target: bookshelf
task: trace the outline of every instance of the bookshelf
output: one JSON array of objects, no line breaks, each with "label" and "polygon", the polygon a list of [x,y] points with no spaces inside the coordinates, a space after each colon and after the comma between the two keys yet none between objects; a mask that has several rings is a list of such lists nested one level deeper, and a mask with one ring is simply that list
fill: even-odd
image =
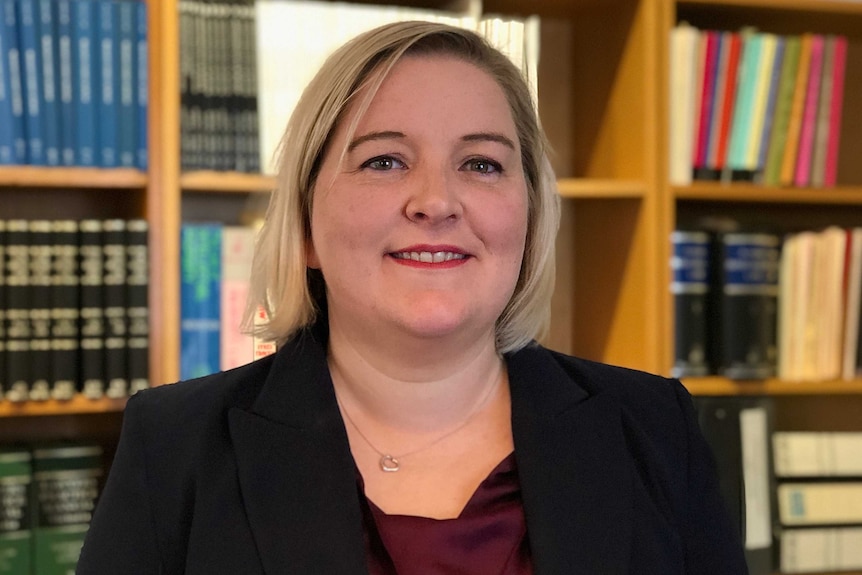
[{"label": "bookshelf", "polygon": [[[862,3],[819,0],[486,0],[481,3],[483,12],[542,16],[541,61],[539,73],[540,114],[551,142],[563,208],[563,219],[558,240],[558,276],[549,346],[584,357],[666,374],[671,367],[673,335],[668,236],[677,224],[711,213],[790,226],[862,225],[862,115],[862,28]],[[689,186],[671,186],[668,177],[668,39],[671,28],[682,19],[696,26],[732,30],[748,24],[775,33],[830,32],[848,35],[849,43],[838,186],[832,189],[774,188],[738,183],[727,185],[697,182]],[[155,385],[175,381],[179,375],[179,229],[185,215],[203,205],[225,206],[225,212],[273,188],[272,177],[199,171],[183,173],[180,168],[179,26],[176,0],[147,0],[149,27],[149,170],[0,167],[0,218],[48,215],[82,217],[146,217],[150,224],[150,376]],[[684,381],[693,394],[705,395],[768,395],[776,397],[778,429],[862,429],[862,381],[791,384],[779,381],[737,382],[711,377]],[[0,442],[47,436],[96,435],[110,439],[118,433],[123,401],[76,400],[12,406],[0,402]],[[446,0],[379,0],[384,3],[448,9],[476,4]]]}]

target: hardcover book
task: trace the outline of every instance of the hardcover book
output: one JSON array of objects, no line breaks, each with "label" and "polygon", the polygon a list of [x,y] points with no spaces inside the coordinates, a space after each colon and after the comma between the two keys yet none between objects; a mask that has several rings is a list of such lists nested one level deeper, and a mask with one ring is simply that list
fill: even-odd
[{"label": "hardcover book", "polygon": [[5,447],[0,450],[0,575],[25,575],[31,573],[31,546],[32,542],[31,521],[31,487],[33,476],[31,456],[29,450],[23,448]]},{"label": "hardcover book", "polygon": [[26,401],[29,397],[31,374],[30,345],[31,337],[30,309],[29,236],[27,220],[7,220],[6,227],[5,289],[6,297],[6,387],[3,394],[5,399],[16,402]]},{"label": "hardcover book", "polygon": [[708,333],[708,311],[710,280],[710,236],[707,232],[678,230],[671,234],[672,254],[671,260],[672,278],[671,290],[674,302],[674,362],[671,372],[673,377],[705,376],[710,373]]},{"label": "hardcover book", "polygon": [[105,379],[105,394],[109,397],[118,398],[127,396],[129,388],[127,376],[127,306],[126,302],[127,280],[126,221],[118,218],[102,221],[103,285],[103,302],[105,335],[104,339]]},{"label": "hardcover book", "polygon": [[88,219],[79,223],[80,307],[81,320],[80,335],[81,358],[80,356],[79,379],[82,393],[93,400],[103,396],[106,388],[105,373],[105,358],[104,341],[106,332],[104,307],[104,265],[102,227],[102,220]]},{"label": "hardcover book", "polygon": [[31,363],[29,400],[45,400],[50,398],[51,380],[51,312],[52,250],[51,222],[47,220],[33,220],[28,223],[28,243],[30,276],[29,283],[30,350],[29,359]]},{"label": "hardcover book", "polygon": [[220,308],[222,225],[217,223],[183,223],[181,230],[181,318],[180,379],[191,379],[220,371],[220,331],[221,327]]},{"label": "hardcover book", "polygon": [[130,395],[149,386],[149,308],[148,297],[149,277],[148,222],[143,219],[132,219],[127,222],[126,239],[127,271],[126,281],[127,339],[127,358],[129,389]]},{"label": "hardcover book", "polygon": [[53,252],[51,277],[51,355],[50,364],[51,368],[50,389],[51,398],[61,400],[71,399],[77,392],[79,343],[79,299],[80,291],[78,269],[78,222],[74,220],[57,220],[52,223],[52,244]]}]

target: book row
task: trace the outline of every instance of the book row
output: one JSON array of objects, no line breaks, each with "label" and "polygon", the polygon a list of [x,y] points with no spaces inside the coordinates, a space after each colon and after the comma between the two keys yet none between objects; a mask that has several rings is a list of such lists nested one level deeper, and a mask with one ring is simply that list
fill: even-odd
[{"label": "book row", "polygon": [[412,7],[374,5],[306,0],[259,0],[255,3],[256,23],[257,90],[260,138],[260,164],[262,172],[273,173],[277,149],[289,117],[305,87],[327,57],[339,46],[357,34],[386,23],[405,20],[437,21],[476,31],[509,56],[523,72],[530,86],[536,89],[537,67],[539,55],[539,19],[535,17],[517,18],[479,17],[460,13]]},{"label": "book row", "polygon": [[848,39],[844,36],[807,33],[796,35],[779,35],[746,28],[739,31],[701,30],[682,22],[671,31],[670,142],[670,180],[672,184],[687,185],[693,180],[747,180],[771,186],[830,187],[836,185]]},{"label": "book row", "polygon": [[[180,379],[189,379],[237,367],[274,352],[276,346],[271,342],[262,341],[246,331],[241,322],[247,306],[255,232],[255,228],[204,222],[182,224],[181,235],[181,300]],[[265,311],[258,309],[257,313],[260,321],[266,321]]]},{"label": "book row", "polygon": [[79,392],[90,398],[123,397],[149,386],[148,249],[148,226],[145,220],[0,220],[0,327],[0,392],[4,400],[19,402],[28,400],[69,399]]},{"label": "book row", "polygon": [[97,444],[83,443],[32,446],[8,446],[0,449],[0,575],[66,575],[74,572],[101,487],[105,472],[102,447]]},{"label": "book row", "polygon": [[144,0],[0,0],[0,158],[0,164],[24,164],[46,166],[126,167],[142,169],[147,167],[148,50],[146,5]]},{"label": "book row", "polygon": [[675,351],[673,373],[676,377],[692,377],[716,374],[739,380],[777,377],[785,381],[816,381],[855,380],[862,374],[862,340],[859,336],[862,292],[862,229],[847,229],[831,226],[821,230],[790,233],[677,231],[671,235],[672,257]]},{"label": "book row", "polygon": [[818,573],[862,569],[862,432],[778,431],[774,430],[774,406],[771,398],[717,397],[699,396],[694,399],[701,427],[716,457],[722,495],[739,524],[751,575],[765,575],[775,573]]}]

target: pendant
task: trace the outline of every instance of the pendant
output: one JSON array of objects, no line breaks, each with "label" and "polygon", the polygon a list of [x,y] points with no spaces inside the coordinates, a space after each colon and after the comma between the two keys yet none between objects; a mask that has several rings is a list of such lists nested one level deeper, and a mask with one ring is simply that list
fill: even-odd
[{"label": "pendant", "polygon": [[382,471],[387,472],[396,472],[400,470],[400,465],[398,459],[392,456],[387,454],[383,454],[381,458],[379,463]]}]

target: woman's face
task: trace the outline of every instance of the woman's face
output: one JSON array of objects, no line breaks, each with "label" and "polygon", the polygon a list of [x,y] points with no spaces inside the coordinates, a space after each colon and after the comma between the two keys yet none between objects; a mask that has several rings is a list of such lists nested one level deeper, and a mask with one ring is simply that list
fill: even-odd
[{"label": "woman's face", "polygon": [[347,142],[347,129],[357,112],[350,110],[333,134],[316,181],[311,222],[311,241],[308,247],[309,265],[322,270],[326,283],[330,320],[357,333],[377,334],[392,329],[405,336],[436,338],[454,335],[468,338],[493,337],[495,322],[513,293],[523,259],[528,217],[527,190],[517,133],[505,95],[492,77],[472,64],[446,56],[407,56],[394,66]]}]

